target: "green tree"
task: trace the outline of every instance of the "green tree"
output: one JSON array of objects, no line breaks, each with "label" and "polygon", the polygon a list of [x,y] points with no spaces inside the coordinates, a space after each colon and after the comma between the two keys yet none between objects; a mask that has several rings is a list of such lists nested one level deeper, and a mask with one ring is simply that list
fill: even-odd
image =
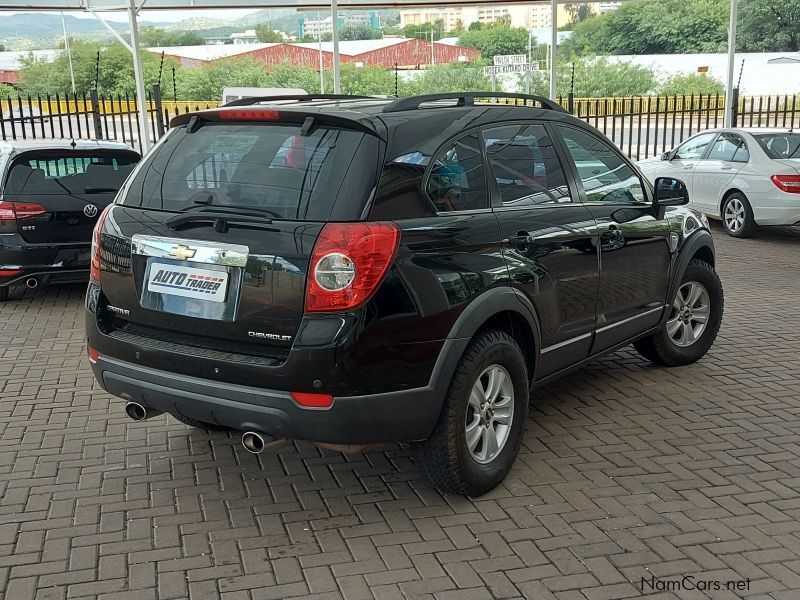
[{"label": "green tree", "polygon": [[[563,45],[563,49],[569,54],[638,54],[720,52],[725,50],[727,42],[727,25],[729,0],[634,0],[624,4],[618,9],[597,17],[588,19],[575,25],[571,36]],[[759,2],[765,0],[749,0]]]},{"label": "green tree", "polygon": [[657,93],[661,95],[693,95],[720,94],[724,93],[724,86],[721,81],[705,73],[690,73],[686,74],[674,74],[658,86]]},{"label": "green tree", "polygon": [[[296,66],[285,61],[277,65],[268,68],[261,80],[264,87],[289,88],[300,88],[309,93],[317,93],[319,90],[319,72],[308,67]],[[260,68],[264,69],[263,64]]]},{"label": "green tree", "polygon": [[263,23],[255,26],[255,33],[260,43],[275,43],[284,41],[284,37],[280,32],[276,31],[267,23]]},{"label": "green tree", "polygon": [[6,84],[0,84],[0,100],[5,100],[16,97],[17,93],[15,89],[11,86]]},{"label": "green tree", "polygon": [[381,36],[380,32],[373,29],[366,23],[357,23],[355,24],[346,25],[339,30],[339,36],[341,40],[362,40],[379,39]]},{"label": "green tree", "polygon": [[[602,58],[588,58],[575,61],[575,73],[574,90],[576,97],[604,97],[646,95],[654,92],[656,88],[655,74],[648,68],[629,62],[613,62],[604,57]],[[570,91],[572,76],[572,64],[559,63],[556,92],[559,97],[566,97]],[[531,73],[531,93],[547,96],[549,92],[549,72],[539,71]],[[520,75],[518,85],[521,89],[524,84],[524,77]]]},{"label": "green tree", "polygon": [[795,0],[741,0],[739,8],[737,47],[741,52],[800,52],[800,4]]},{"label": "green tree", "polygon": [[459,38],[459,45],[480,50],[482,57],[491,60],[493,56],[507,54],[521,54],[527,51],[528,38],[529,34],[524,28],[512,28],[501,26],[496,26],[488,28],[463,32]]},{"label": "green tree", "polygon": [[576,24],[584,21],[596,15],[591,5],[586,3],[570,3],[563,6],[570,17],[571,24]]},{"label": "green tree", "polygon": [[443,27],[441,27],[431,23],[425,23],[417,25],[411,24],[404,27],[402,31],[404,37],[409,38],[431,39],[431,33],[433,30],[433,39],[438,40],[442,38],[444,34]]},{"label": "green tree", "polygon": [[484,75],[481,68],[473,65],[467,66],[457,63],[440,65],[421,72],[411,80],[402,82],[400,86],[400,95],[404,96],[453,91],[491,91],[492,83],[491,78]]},{"label": "green tree", "polygon": [[146,27],[141,29],[140,33],[141,37],[140,42],[143,47],[160,47],[198,45],[202,45],[206,42],[202,36],[195,32],[174,32],[154,27]]},{"label": "green tree", "polygon": [[220,100],[223,87],[268,87],[269,78],[263,64],[252,59],[246,58],[214,61],[201,67],[192,69],[182,69],[177,72],[176,81],[179,99],[186,100]]},{"label": "green tree", "polygon": [[6,50],[5,46],[2,44],[0,44],[0,52],[5,52]]},{"label": "green tree", "polygon": [[[352,63],[343,63],[340,72],[342,93],[358,95],[393,95],[395,91],[395,76],[394,71],[380,67],[357,67]],[[327,80],[332,82],[332,74]]]},{"label": "green tree", "polygon": [[468,31],[479,31],[484,28],[482,23],[477,21],[469,24],[468,28]]}]

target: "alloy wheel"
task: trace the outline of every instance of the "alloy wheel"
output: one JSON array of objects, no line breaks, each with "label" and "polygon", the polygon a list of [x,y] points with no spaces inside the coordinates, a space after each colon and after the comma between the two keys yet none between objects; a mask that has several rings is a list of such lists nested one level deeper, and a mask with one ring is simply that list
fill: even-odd
[{"label": "alloy wheel", "polygon": [[729,200],[726,205],[723,217],[726,227],[730,232],[735,233],[739,232],[744,227],[746,218],[746,212],[745,207],[741,200],[734,197]]},{"label": "alloy wheel", "polygon": [[485,369],[476,380],[471,390],[465,420],[465,430],[467,447],[473,459],[480,464],[487,464],[494,460],[504,448],[509,436],[514,413],[514,387],[508,371],[500,365],[494,364]]},{"label": "alloy wheel", "polygon": [[667,333],[674,344],[680,347],[688,347],[701,337],[706,328],[710,312],[710,303],[708,291],[703,285],[695,281],[683,283],[679,289],[673,304],[670,317],[666,324]]}]

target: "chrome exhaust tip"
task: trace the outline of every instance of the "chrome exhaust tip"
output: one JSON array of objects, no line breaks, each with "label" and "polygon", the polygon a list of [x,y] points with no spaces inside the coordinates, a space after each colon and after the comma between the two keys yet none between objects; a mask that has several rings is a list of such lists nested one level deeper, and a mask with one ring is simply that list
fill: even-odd
[{"label": "chrome exhaust tip", "polygon": [[39,283],[38,279],[34,277],[31,277],[27,279],[26,278],[25,283],[26,287],[30,289],[34,289],[38,287]]},{"label": "chrome exhaust tip", "polygon": [[164,411],[148,408],[136,402],[128,402],[125,407],[125,411],[128,417],[135,421],[141,421],[160,415]]},{"label": "chrome exhaust tip", "polygon": [[260,454],[266,448],[266,442],[263,436],[257,432],[247,431],[242,436],[242,444],[247,451],[254,454]]}]

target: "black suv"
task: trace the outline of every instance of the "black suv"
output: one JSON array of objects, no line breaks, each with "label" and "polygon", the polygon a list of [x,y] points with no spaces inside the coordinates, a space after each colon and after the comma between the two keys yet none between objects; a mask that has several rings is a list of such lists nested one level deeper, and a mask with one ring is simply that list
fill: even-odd
[{"label": "black suv", "polygon": [[295,438],[347,451],[375,443],[413,442],[415,460],[430,482],[450,491],[478,496],[497,485],[510,469],[522,441],[531,388],[631,342],[643,356],[661,365],[683,365],[700,359],[713,344],[722,319],[723,291],[714,269],[715,255],[705,216],[686,208],[686,188],[677,179],[657,179],[655,190],[603,135],[544,98],[484,92],[434,95],[399,99],[320,96],[240,101],[222,108],[175,117],[168,135],[138,165],[96,227],[87,301],[88,356],[97,379],[107,391],[128,401],[126,412],[136,420],[166,411],[187,425],[241,429],[246,449],[259,453],[276,438]]}]

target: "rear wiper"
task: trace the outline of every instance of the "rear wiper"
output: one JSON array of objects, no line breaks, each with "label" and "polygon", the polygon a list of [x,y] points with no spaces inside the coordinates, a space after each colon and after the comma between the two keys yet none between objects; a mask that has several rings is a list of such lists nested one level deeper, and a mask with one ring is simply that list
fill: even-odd
[{"label": "rear wiper", "polygon": [[[217,232],[222,233],[227,233],[230,224],[240,224],[249,227],[256,227],[262,229],[273,223],[272,219],[261,215],[257,215],[250,213],[242,213],[238,211],[202,211],[183,214],[178,214],[166,220],[164,224],[170,228],[176,230],[188,224],[207,223],[212,224]],[[266,228],[271,231],[279,231],[279,229],[271,228]]]},{"label": "rear wiper", "polygon": [[103,187],[87,187],[83,190],[85,194],[113,193],[119,192],[119,188]]}]

